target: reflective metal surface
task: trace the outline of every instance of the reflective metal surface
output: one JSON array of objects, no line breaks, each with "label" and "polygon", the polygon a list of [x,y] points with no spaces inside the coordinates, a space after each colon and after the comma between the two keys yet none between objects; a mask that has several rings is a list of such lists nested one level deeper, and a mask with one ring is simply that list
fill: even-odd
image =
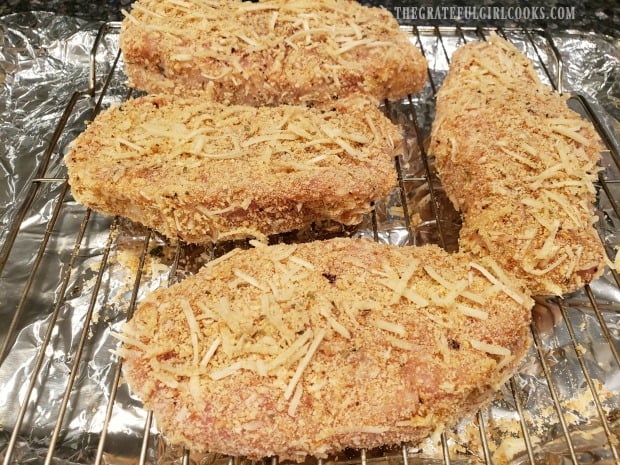
[{"label": "reflective metal surface", "polygon": [[[4,47],[0,50],[0,270],[0,456],[4,463],[209,463],[238,464],[244,459],[194,454],[171,445],[159,434],[153,417],[128,390],[115,349],[119,342],[111,336],[148,290],[164,286],[195,272],[201,264],[245,242],[226,243],[204,248],[167,243],[156,234],[120,218],[111,218],[92,212],[72,200],[62,159],[71,141],[101,109],[129,97],[118,49],[118,24],[97,25],[46,14],[22,14],[3,18]],[[347,451],[334,459],[341,463],[618,463],[620,418],[620,288],[617,274],[609,270],[592,285],[562,299],[538,299],[531,330],[534,343],[518,374],[499,392],[492,405],[443,434],[419,444],[364,451]],[[429,60],[429,82],[419,95],[385,105],[385,112],[403,127],[407,142],[406,152],[395,163],[400,185],[390,197],[377,202],[375,212],[356,228],[325,224],[277,237],[272,241],[304,241],[340,235],[363,236],[397,245],[437,243],[451,251],[457,248],[459,217],[445,196],[424,148],[434,114],[434,95],[446,73],[453,50],[467,41],[484,39],[490,30],[420,27],[406,29]],[[531,58],[543,79],[555,88],[575,95],[570,105],[594,121],[608,149],[602,155],[603,170],[598,188],[599,231],[612,261],[619,243],[620,159],[618,155],[620,51],[607,37],[567,32],[550,37],[541,30],[499,30]],[[277,457],[264,460],[276,465]]]}]

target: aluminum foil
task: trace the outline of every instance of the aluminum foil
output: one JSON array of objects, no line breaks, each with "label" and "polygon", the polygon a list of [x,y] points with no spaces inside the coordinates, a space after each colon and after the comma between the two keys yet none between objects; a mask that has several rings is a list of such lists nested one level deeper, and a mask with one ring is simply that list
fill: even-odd
[{"label": "aluminum foil", "polygon": [[[7,264],[0,273],[0,344],[6,346],[6,358],[0,361],[0,457],[4,457],[18,417],[24,416],[11,456],[12,463],[43,463],[47,455],[57,463],[138,463],[145,436],[145,460],[150,463],[177,462],[183,451],[168,443],[121,379],[115,392],[118,363],[114,333],[146,292],[159,286],[165,286],[196,271],[202,263],[241,243],[224,244],[209,248],[177,247],[125,220],[109,218],[87,210],[72,200],[61,158],[76,135],[83,130],[100,98],[104,108],[127,97],[121,61],[113,68],[118,51],[118,31],[107,31],[96,52],[96,83],[89,89],[89,56],[100,25],[50,14],[17,14],[1,18],[3,47],[0,51],[0,254]],[[526,435],[537,463],[570,463],[570,454],[589,463],[611,463],[610,437],[617,442],[620,429],[620,368],[615,357],[620,349],[620,288],[609,269],[592,287],[592,296],[583,291],[558,299],[539,299],[534,312],[533,332],[537,339],[516,376],[476,418],[467,418],[444,436],[406,448],[410,462],[441,463],[444,449],[449,452],[453,463],[481,463],[487,454],[494,463],[528,463]],[[413,100],[416,121],[412,121],[409,101],[387,105],[385,111],[403,126],[408,146],[400,161],[404,190],[378,202],[375,214],[353,229],[327,224],[282,236],[279,240],[298,241],[340,235],[363,236],[391,244],[440,243],[454,251],[460,221],[435,180],[440,220],[436,220],[420,154],[418,136],[428,135],[434,113],[433,94],[449,67],[441,43],[449,54],[464,41],[477,39],[476,31],[444,32],[440,43],[431,29],[420,28],[420,45],[428,58],[431,81]],[[617,150],[620,115],[620,50],[611,38],[567,31],[553,36],[564,65],[560,80],[565,91],[581,94],[592,107]],[[533,59],[548,84],[558,86],[558,64],[548,43],[538,32],[506,31],[507,36]],[[599,195],[599,229],[612,258],[619,244],[620,222],[607,195]],[[613,200],[620,200],[618,168],[607,151],[602,162]],[[399,447],[366,452],[367,462],[403,461]],[[195,463],[227,462],[226,457],[189,455]],[[49,145],[62,114],[68,117],[56,144]],[[337,457],[339,462],[360,462],[358,452]],[[571,104],[584,113],[584,106],[576,99]],[[483,427],[486,444],[481,441],[479,428]],[[573,451],[567,445],[567,434],[572,439]]]}]

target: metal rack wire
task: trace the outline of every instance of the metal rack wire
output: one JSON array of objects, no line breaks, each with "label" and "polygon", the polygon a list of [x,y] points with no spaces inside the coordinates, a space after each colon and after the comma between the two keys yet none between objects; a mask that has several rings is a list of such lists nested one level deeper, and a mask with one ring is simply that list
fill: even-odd
[{"label": "metal rack wire", "polygon": [[[591,461],[596,453],[602,463],[620,463],[618,442],[620,426],[617,402],[610,401],[593,372],[596,368],[583,355],[588,331],[599,333],[604,344],[596,349],[598,354],[605,353],[612,371],[620,377],[618,302],[603,302],[589,285],[578,296],[561,299],[539,299],[531,329],[534,342],[531,359],[538,368],[551,401],[549,415],[557,434],[552,440],[557,455],[574,464]],[[53,297],[43,303],[51,309],[29,380],[19,394],[18,411],[13,424],[4,424],[7,439],[0,453],[4,465],[21,462],[19,447],[24,442],[37,397],[45,394],[45,374],[49,348],[53,343],[63,306],[73,291],[71,287],[76,273],[83,272],[77,265],[89,233],[94,213],[85,210],[77,228],[66,230],[63,226],[64,205],[71,199],[67,178],[48,175],[48,166],[78,102],[86,99],[92,103],[92,117],[102,109],[110,84],[119,72],[120,52],[101,81],[98,73],[97,50],[104,38],[118,34],[119,23],[106,23],[99,31],[92,52],[88,89],[74,92],[50,140],[42,162],[16,215],[0,253],[0,277],[5,273],[21,233],[24,220],[50,185],[54,187],[54,206],[16,303],[9,329],[0,349],[0,365],[7,358],[24,322],[24,313],[36,292],[45,256],[51,253],[50,243],[58,233],[70,239],[65,246],[61,277]],[[425,148],[433,113],[433,99],[450,59],[448,42],[462,44],[472,40],[484,40],[491,31],[478,28],[411,27],[412,39],[428,57],[433,56],[428,73],[429,83],[421,95],[385,105],[386,113],[403,127],[407,142],[406,153],[396,161],[399,187],[393,198],[377,208],[367,222],[375,240],[390,241],[395,228],[408,244],[435,242],[447,249],[454,249],[458,223],[446,200]],[[46,465],[67,460],[80,463],[113,463],[113,435],[109,428],[115,409],[119,409],[118,392],[123,388],[121,362],[117,361],[111,374],[100,431],[87,441],[84,452],[77,458],[66,459],[62,450],[63,437],[67,430],[81,373],[90,353],[89,339],[97,309],[106,304],[104,285],[111,255],[125,232],[122,218],[111,220],[101,253],[77,342],[71,350],[62,397],[56,408],[54,426],[45,439],[40,461]],[[474,427],[477,437],[468,440],[464,447],[452,431],[442,432],[434,452],[410,445],[376,451],[361,450],[328,460],[317,460],[320,465],[333,461],[366,465],[370,463],[501,463],[501,448],[495,433],[500,423],[492,408],[478,412],[468,425]],[[534,413],[540,410],[528,400],[529,380],[526,374],[509,381],[498,401],[512,412],[511,422],[518,427],[511,432],[511,440],[520,442],[514,463],[546,463],[548,453],[541,441]],[[238,457],[204,457],[170,447],[164,452],[160,447],[165,443],[157,432],[152,413],[144,414],[141,442],[127,458],[132,463],[170,462],[239,464],[248,461]],[[499,29],[497,33],[509,39],[519,38],[527,47],[543,76],[555,90],[563,92],[563,61],[551,35],[539,30]],[[558,376],[565,376],[557,367],[563,364],[558,349],[571,352],[580,368],[576,384],[584,388],[593,408],[578,420],[602,433],[595,452],[591,442],[584,444],[572,418],[574,408],[571,396],[558,387]],[[130,288],[124,316],[130,318],[140,294],[145,266],[155,244],[161,243],[155,233],[147,231],[139,237],[138,263]],[[620,169],[620,156],[606,127],[586,98],[575,94],[570,98],[580,112],[593,121],[606,147],[603,159]],[[619,217],[617,187],[619,181],[602,172],[597,188],[616,225]],[[173,250],[167,280],[170,284],[186,273],[192,250],[179,243]],[[211,247],[203,252],[210,258],[219,256],[237,243]],[[401,208],[398,222],[382,227],[391,206]],[[265,464],[278,465],[277,456],[264,460]],[[620,288],[616,271],[611,271],[612,281]],[[322,237],[322,232],[310,231],[306,237]],[[348,230],[339,230],[334,234],[353,234]]]}]

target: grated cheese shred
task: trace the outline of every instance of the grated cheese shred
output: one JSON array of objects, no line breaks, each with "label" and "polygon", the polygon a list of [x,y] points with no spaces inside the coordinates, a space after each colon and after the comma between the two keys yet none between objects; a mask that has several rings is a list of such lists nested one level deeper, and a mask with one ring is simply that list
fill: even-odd
[{"label": "grated cheese shred", "polygon": [[125,333],[121,333],[110,331],[110,335],[115,338],[127,345],[133,346],[145,352],[149,352],[149,347],[137,339],[129,336]]},{"label": "grated cheese shred", "polygon": [[308,329],[292,344],[288,348],[275,358],[268,363],[266,368],[268,372],[271,372],[282,365],[284,365],[287,361],[290,358],[297,352],[312,338],[313,334],[312,330]]},{"label": "grated cheese shred", "polygon": [[297,409],[300,403],[301,398],[303,393],[303,388],[301,383],[298,383],[295,389],[293,396],[290,401],[287,412],[288,416],[294,417]]},{"label": "grated cheese shred", "polygon": [[494,344],[490,344],[483,341],[476,340],[471,338],[469,341],[473,348],[492,355],[511,356],[511,351],[507,348]]},{"label": "grated cheese shred", "polygon": [[301,378],[304,371],[310,362],[315,353],[323,339],[326,333],[326,329],[319,329],[314,339],[307,352],[299,364],[285,391],[284,396],[285,400],[289,400],[297,384]]},{"label": "grated cheese shred", "polygon": [[489,315],[488,312],[472,307],[463,304],[457,303],[455,308],[464,315],[481,320],[487,320]]},{"label": "grated cheese shred", "polygon": [[514,300],[519,304],[524,304],[524,299],[518,294],[509,287],[503,283],[482,266],[474,262],[470,262],[468,266],[477,270],[486,278],[493,284],[498,286],[503,292]]},{"label": "grated cheese shred", "polygon": [[406,337],[407,333],[406,328],[401,324],[388,321],[381,319],[376,319],[373,321],[373,325],[380,329],[394,333],[401,337]]},{"label": "grated cheese shred", "polygon": [[235,276],[236,276],[245,282],[263,291],[267,291],[268,287],[260,283],[257,279],[238,269],[234,269],[233,272]]},{"label": "grated cheese shred", "polygon": [[209,362],[216,352],[221,343],[221,339],[220,337],[216,337],[212,344],[210,346],[200,362],[199,366],[202,368],[206,368]]},{"label": "grated cheese shred", "polygon": [[181,299],[180,304],[188,324],[193,351],[193,365],[198,365],[199,351],[199,346],[198,342],[201,337],[200,329],[198,323],[195,318],[194,313],[190,304],[186,299]]}]

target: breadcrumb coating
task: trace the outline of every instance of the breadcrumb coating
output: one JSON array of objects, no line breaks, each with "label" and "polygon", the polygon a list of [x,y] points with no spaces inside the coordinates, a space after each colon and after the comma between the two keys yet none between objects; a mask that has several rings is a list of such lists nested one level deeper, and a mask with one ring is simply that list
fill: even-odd
[{"label": "breadcrumb coating", "polygon": [[348,0],[273,0],[256,3],[225,0],[137,0],[122,24],[120,44],[130,85],[151,93],[201,93],[203,97],[230,104],[268,105],[285,104],[313,104],[329,102],[354,95],[364,95],[379,102],[385,99],[396,100],[421,90],[426,80],[426,60],[389,11],[382,8],[370,8]]},{"label": "breadcrumb coating", "polygon": [[343,238],[295,245],[260,246],[249,250],[236,250],[204,267],[199,273],[167,289],[158,289],[139,305],[132,319],[122,327],[124,374],[131,388],[154,413],[158,423],[170,440],[196,451],[210,451],[255,459],[277,455],[282,460],[302,461],[309,454],[320,458],[348,447],[360,448],[419,441],[432,432],[454,424],[460,417],[478,410],[513,373],[528,348],[531,300],[489,260],[473,261],[467,253],[448,254],[437,246],[401,247]]},{"label": "breadcrumb coating", "polygon": [[152,228],[170,238],[198,244],[249,237],[259,238],[301,228],[319,220],[334,220],[347,225],[359,223],[377,198],[388,195],[397,184],[393,159],[401,150],[402,136],[399,128],[388,120],[380,110],[366,100],[348,99],[323,109],[288,106],[269,107],[227,106],[197,98],[154,95],[134,99],[101,113],[75,141],[65,159],[73,195],[79,202],[106,214],[123,216]]},{"label": "breadcrumb coating", "polygon": [[597,220],[594,209],[595,191],[593,183],[597,178],[601,147],[598,136],[592,125],[567,106],[567,98],[553,91],[539,80],[530,60],[506,41],[493,34],[487,42],[470,43],[459,48],[453,55],[449,72],[437,96],[436,118],[432,130],[430,152],[435,158],[438,172],[448,196],[464,218],[459,238],[460,247],[481,256],[490,255],[509,272],[525,282],[533,295],[560,295],[577,290],[603,273],[606,260],[605,252],[594,225]]}]

